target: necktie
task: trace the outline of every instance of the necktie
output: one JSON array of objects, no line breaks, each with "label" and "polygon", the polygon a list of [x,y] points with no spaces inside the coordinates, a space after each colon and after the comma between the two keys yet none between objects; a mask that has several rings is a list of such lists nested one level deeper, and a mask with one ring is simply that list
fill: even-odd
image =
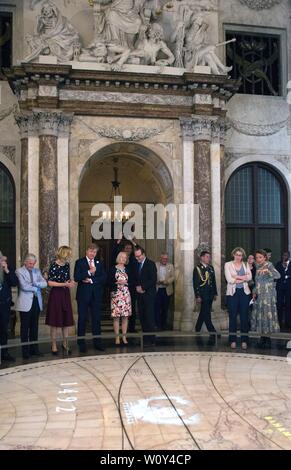
[{"label": "necktie", "polygon": [[139,264],[139,270],[138,268],[139,277],[141,275],[142,267],[143,267],[143,263],[141,261]]},{"label": "necktie", "polygon": [[32,270],[29,270],[30,278],[32,285],[34,281],[33,279],[33,275]]}]

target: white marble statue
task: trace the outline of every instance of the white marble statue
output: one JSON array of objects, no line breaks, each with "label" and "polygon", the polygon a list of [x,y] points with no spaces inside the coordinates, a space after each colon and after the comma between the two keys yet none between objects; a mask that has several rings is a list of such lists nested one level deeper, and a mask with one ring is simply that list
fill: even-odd
[{"label": "white marble statue", "polygon": [[212,74],[221,75],[225,75],[232,70],[232,67],[228,67],[223,64],[217,55],[216,52],[217,47],[226,43],[214,45],[209,44],[207,40],[208,34],[209,24],[204,20],[203,16],[199,15],[192,11],[190,14],[185,9],[182,19],[178,24],[173,39],[176,44],[175,57],[176,55],[176,66],[183,67],[190,71],[194,72],[196,66],[209,66]]},{"label": "white marble statue", "polygon": [[[110,62],[116,62],[116,66],[111,67],[115,70],[120,70],[123,64],[129,60],[135,58],[140,59],[142,65],[161,66],[168,66],[173,64],[175,60],[175,57],[164,41],[164,32],[162,26],[157,23],[152,23],[145,32],[141,32],[136,49],[132,50],[124,51],[119,58],[119,55]],[[165,57],[161,57],[162,53]]]},{"label": "white marble statue", "polygon": [[95,28],[95,32],[99,39],[103,39],[106,43],[119,45],[125,48],[133,49],[138,34],[143,23],[148,24],[151,14],[150,10],[144,8],[147,0],[94,0]]},{"label": "white marble statue", "polygon": [[36,59],[41,55],[52,55],[56,56],[59,62],[66,62],[73,59],[75,51],[80,43],[79,34],[69,21],[61,13],[56,5],[49,0],[43,4],[40,15],[37,19],[35,31],[33,35],[27,35],[26,38],[28,45],[30,46],[31,52],[24,60],[24,62],[30,62]]}]

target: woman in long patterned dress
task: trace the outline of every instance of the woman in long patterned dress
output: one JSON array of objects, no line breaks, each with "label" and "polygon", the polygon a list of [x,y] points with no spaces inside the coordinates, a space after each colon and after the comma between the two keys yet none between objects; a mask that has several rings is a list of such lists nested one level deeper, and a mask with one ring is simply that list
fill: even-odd
[{"label": "woman in long patterned dress", "polygon": [[120,346],[120,339],[119,335],[120,327],[120,320],[121,318],[122,336],[122,340],[124,345],[128,344],[126,337],[128,326],[128,320],[132,313],[131,298],[129,288],[129,274],[127,269],[128,257],[125,252],[120,252],[117,257],[116,262],[116,266],[111,271],[109,277],[109,282],[111,293],[111,315],[113,319],[113,323],[115,336],[115,344]]},{"label": "woman in long patterned dress", "polygon": [[256,271],[255,286],[253,292],[253,296],[254,302],[251,317],[251,330],[261,334],[261,338],[258,347],[268,348],[271,347],[271,340],[269,335],[273,333],[278,333],[280,330],[277,313],[276,298],[275,280],[280,279],[280,275],[273,265],[268,259],[267,253],[263,250],[257,250],[255,255],[256,263]]},{"label": "woman in long patterned dress", "polygon": [[71,302],[70,289],[75,288],[75,283],[70,276],[70,267],[69,262],[72,252],[70,247],[63,246],[58,249],[56,259],[50,266],[48,278],[48,285],[51,288],[48,301],[46,320],[46,324],[51,327],[51,340],[52,342],[51,349],[53,356],[58,354],[57,344],[56,341],[58,329],[61,329],[63,338],[62,348],[65,353],[70,354],[71,352],[68,346],[69,327],[73,326],[74,324],[73,314]]}]

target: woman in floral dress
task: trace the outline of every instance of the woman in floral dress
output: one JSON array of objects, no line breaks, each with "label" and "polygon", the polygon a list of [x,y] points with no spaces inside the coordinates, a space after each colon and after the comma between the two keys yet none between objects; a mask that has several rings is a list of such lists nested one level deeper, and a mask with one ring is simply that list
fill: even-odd
[{"label": "woman in floral dress", "polygon": [[129,274],[127,269],[128,257],[125,252],[120,252],[117,257],[116,262],[116,266],[111,271],[109,277],[109,282],[111,293],[111,315],[113,319],[113,323],[115,336],[115,344],[120,346],[120,338],[119,334],[120,328],[120,320],[121,318],[122,336],[122,340],[124,345],[128,344],[126,337],[128,326],[128,320],[132,313],[131,297],[129,290]]},{"label": "woman in floral dress", "polygon": [[254,302],[251,317],[251,330],[261,334],[261,338],[259,343],[259,347],[267,348],[271,347],[271,340],[269,335],[273,333],[278,333],[280,330],[277,313],[276,298],[275,280],[280,278],[280,275],[273,265],[268,259],[267,254],[264,250],[258,250],[255,255],[256,263],[256,270],[255,287],[253,291],[253,296]]}]

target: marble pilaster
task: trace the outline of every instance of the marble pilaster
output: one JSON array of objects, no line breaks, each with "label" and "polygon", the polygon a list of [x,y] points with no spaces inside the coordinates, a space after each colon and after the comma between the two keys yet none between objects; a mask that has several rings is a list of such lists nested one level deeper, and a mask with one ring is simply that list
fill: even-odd
[{"label": "marble pilaster", "polygon": [[26,137],[21,139],[21,175],[20,190],[21,194],[20,203],[20,250],[21,262],[25,256],[28,251],[28,137]]},{"label": "marble pilaster", "polygon": [[69,168],[69,143],[70,127],[73,117],[72,115],[62,115],[60,119],[60,124],[58,141],[57,145],[58,173],[58,235],[58,242],[59,246],[65,245],[69,245]]},{"label": "marble pilaster", "polygon": [[[187,119],[185,118],[180,120],[183,138],[183,204],[194,204],[194,188],[193,183],[194,161],[194,152],[192,118]],[[181,331],[193,331],[193,319],[194,299],[194,295],[192,282],[194,265],[194,254],[192,249],[191,252],[187,251],[183,251],[183,267],[184,289],[184,306],[181,319],[180,326]]]},{"label": "marble pilaster", "polygon": [[20,253],[21,261],[23,260],[29,248],[28,243],[28,182],[28,116],[19,114],[15,116],[15,119],[20,131],[21,143],[21,169],[20,192],[21,196],[20,201]]},{"label": "marble pilaster", "polygon": [[33,253],[37,256],[39,251],[38,242],[38,192],[39,184],[38,180],[39,162],[39,144],[37,124],[35,117],[33,113],[27,114],[19,114],[15,116],[16,121],[19,127],[21,136],[21,181],[20,218],[21,224],[20,249],[21,261],[28,252]]}]

